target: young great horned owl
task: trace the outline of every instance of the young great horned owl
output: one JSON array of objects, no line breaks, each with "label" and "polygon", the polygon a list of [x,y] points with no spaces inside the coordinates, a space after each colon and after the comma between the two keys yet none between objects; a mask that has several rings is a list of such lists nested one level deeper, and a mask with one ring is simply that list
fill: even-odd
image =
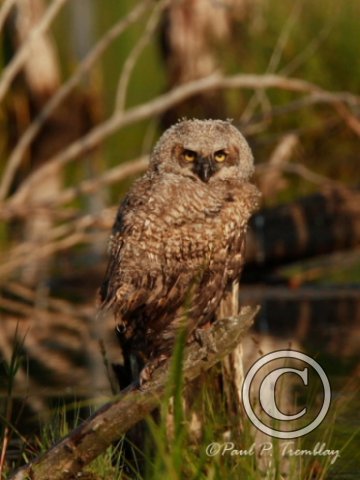
[{"label": "young great horned owl", "polygon": [[228,285],[239,277],[244,259],[244,243],[248,219],[257,207],[259,191],[248,181],[254,170],[252,153],[245,139],[230,122],[218,120],[184,120],[169,128],[162,136],[154,148],[147,173],[136,182],[119,207],[110,242],[110,258],[104,281],[100,290],[101,307],[114,311],[124,358],[123,375],[127,370],[127,380],[120,381],[122,387],[131,380],[130,360],[135,358],[141,367],[154,364],[171,353],[179,326],[185,324],[189,335],[212,320]]}]

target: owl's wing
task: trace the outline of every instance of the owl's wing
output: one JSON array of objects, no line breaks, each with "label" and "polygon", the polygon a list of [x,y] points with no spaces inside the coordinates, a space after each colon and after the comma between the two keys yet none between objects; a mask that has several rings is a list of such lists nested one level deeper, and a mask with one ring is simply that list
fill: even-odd
[{"label": "owl's wing", "polygon": [[156,201],[149,202],[154,182],[145,178],[139,182],[126,198],[118,212],[110,243],[110,257],[104,281],[100,291],[101,307],[112,308],[118,323],[125,322],[124,326],[128,329],[127,334],[131,337],[133,328],[144,320],[154,331],[161,332],[166,324],[170,322],[180,307],[189,303],[191,297],[195,298],[195,316],[208,318],[216,308],[226,284],[239,274],[243,257],[243,245],[245,225],[253,208],[252,193],[247,186],[241,187],[241,193],[234,198],[225,187],[221,193],[190,189],[184,199],[184,188],[175,182],[169,186],[166,182],[156,184]]},{"label": "owl's wing", "polygon": [[[122,297],[126,298],[126,289],[130,295],[132,288],[131,282],[127,282],[127,280],[123,273],[122,265],[127,252],[126,244],[127,238],[131,233],[131,227],[128,225],[127,218],[129,210],[129,203],[127,197],[119,207],[108,246],[109,257],[104,279],[99,291],[100,303],[100,308],[105,309],[113,307]],[[117,290],[122,289],[123,295]]]},{"label": "owl's wing", "polygon": [[121,252],[123,244],[121,233],[115,235],[113,234],[110,239],[109,250],[109,257],[107,267],[103,281],[103,282],[99,290],[100,308],[105,309],[110,308],[116,300],[116,289],[115,285],[118,283],[119,279],[117,280],[121,256]]},{"label": "owl's wing", "polygon": [[122,202],[117,213],[109,243],[109,259],[103,282],[99,290],[100,304],[101,309],[113,308],[116,316],[121,316],[123,312],[128,312],[136,309],[143,299],[146,290],[151,288],[151,280],[144,275],[143,258],[139,257],[139,249],[141,234],[141,224],[143,220],[136,218],[136,212],[143,211],[151,189],[151,179],[145,176],[138,180]]}]

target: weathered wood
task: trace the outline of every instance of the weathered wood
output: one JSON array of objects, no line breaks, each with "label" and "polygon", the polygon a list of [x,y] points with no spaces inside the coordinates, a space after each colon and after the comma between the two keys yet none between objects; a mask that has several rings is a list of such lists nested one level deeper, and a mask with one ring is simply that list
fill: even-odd
[{"label": "weathered wood", "polygon": [[[123,434],[147,415],[160,403],[164,393],[168,377],[170,361],[168,361],[153,372],[152,379],[140,389],[133,386],[125,390],[114,400],[104,405],[87,420],[47,452],[16,472],[10,479],[14,480],[30,479],[35,480],[64,480],[72,478],[107,448]],[[200,347],[195,340],[186,347],[184,355],[183,375],[186,382],[193,380],[216,363],[226,355],[232,352],[249,329],[258,310],[258,307],[242,307],[239,316],[222,319],[214,323],[209,331],[211,338],[208,347]]]}]

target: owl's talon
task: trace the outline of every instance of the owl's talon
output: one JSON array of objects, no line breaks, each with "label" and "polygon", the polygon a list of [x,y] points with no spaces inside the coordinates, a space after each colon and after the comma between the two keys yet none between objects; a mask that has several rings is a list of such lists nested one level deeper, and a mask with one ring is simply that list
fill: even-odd
[{"label": "owl's talon", "polygon": [[146,383],[150,381],[155,370],[163,364],[168,358],[166,355],[161,355],[160,357],[152,361],[148,362],[145,366],[141,371],[139,376],[139,380],[140,388],[144,386]]},{"label": "owl's talon", "polygon": [[201,348],[204,352],[204,354],[206,357],[208,353],[217,353],[217,349],[214,340],[213,336],[210,329],[198,328],[194,330],[194,337],[197,342],[198,342]]},{"label": "owl's talon", "polygon": [[140,388],[144,386],[151,378],[153,372],[153,368],[151,368],[151,365],[148,365],[141,370],[139,377],[139,382]]}]

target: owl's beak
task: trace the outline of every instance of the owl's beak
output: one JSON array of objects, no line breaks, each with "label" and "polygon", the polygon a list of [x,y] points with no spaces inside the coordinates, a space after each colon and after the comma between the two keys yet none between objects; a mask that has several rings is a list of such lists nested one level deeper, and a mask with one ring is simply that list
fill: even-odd
[{"label": "owl's beak", "polygon": [[200,178],[200,179],[206,183],[208,182],[211,176],[215,173],[216,169],[213,162],[211,158],[199,156],[196,161],[195,168],[194,167],[195,172]]}]

